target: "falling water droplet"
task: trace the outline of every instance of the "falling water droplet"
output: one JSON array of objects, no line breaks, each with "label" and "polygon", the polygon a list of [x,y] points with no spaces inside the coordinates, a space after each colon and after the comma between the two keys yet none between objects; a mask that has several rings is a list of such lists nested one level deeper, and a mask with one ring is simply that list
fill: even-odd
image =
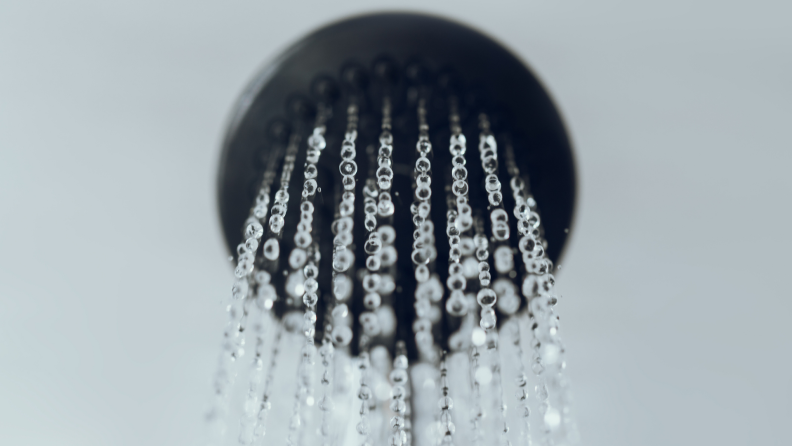
[{"label": "falling water droplet", "polygon": [[277,239],[273,238],[269,238],[265,243],[263,249],[263,253],[265,257],[269,260],[276,260],[279,255],[279,245]]}]

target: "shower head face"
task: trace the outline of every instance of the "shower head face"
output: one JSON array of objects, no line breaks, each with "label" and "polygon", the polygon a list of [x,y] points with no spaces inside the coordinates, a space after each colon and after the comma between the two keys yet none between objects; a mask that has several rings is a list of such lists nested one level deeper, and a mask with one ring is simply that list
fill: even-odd
[{"label": "shower head face", "polygon": [[[284,144],[294,126],[313,120],[317,102],[326,102],[334,108],[336,125],[342,128],[346,100],[351,96],[360,97],[361,127],[377,134],[380,101],[384,90],[393,89],[395,132],[400,128],[411,130],[412,145],[415,141],[414,118],[400,118],[400,112],[412,112],[418,90],[428,90],[431,95],[428,117],[432,128],[446,131],[431,135],[433,140],[448,135],[446,96],[452,92],[459,96],[463,127],[475,129],[476,113],[488,111],[495,136],[511,139],[517,165],[530,179],[530,189],[541,210],[548,257],[557,264],[571,228],[576,192],[576,179],[572,150],[562,119],[547,92],[526,65],[496,41],[467,26],[432,16],[402,13],[387,13],[355,17],[321,28],[293,45],[257,74],[239,99],[232,113],[223,145],[218,178],[219,209],[226,242],[231,252],[242,239],[242,227],[254,198],[263,168],[276,146]],[[479,132],[465,131],[472,138]]]},{"label": "shower head face", "polygon": [[[388,223],[395,229],[398,260],[394,268],[395,289],[382,306],[393,312],[379,314],[380,322],[394,327],[385,338],[372,343],[394,348],[396,340],[404,340],[409,358],[417,357],[413,322],[417,319],[415,266],[411,260],[415,229],[411,206],[414,202],[415,172],[419,123],[416,110],[420,100],[425,105],[428,137],[432,144],[431,213],[426,219],[433,221],[437,254],[431,265],[441,284],[448,284],[450,247],[446,227],[452,160],[449,144],[452,132],[448,117],[454,110],[470,147],[466,155],[470,203],[474,216],[487,217],[490,213],[484,171],[476,151],[481,115],[486,117],[501,154],[497,173],[503,181],[503,205],[510,216],[515,205],[510,193],[506,149],[536,202],[542,221],[546,258],[557,263],[568,235],[574,207],[575,179],[572,153],[563,124],[549,96],[526,66],[500,44],[472,29],[444,19],[416,14],[378,14],[352,18],[322,28],[292,46],[255,77],[240,99],[232,115],[222,151],[218,181],[220,213],[226,240],[232,252],[243,239],[243,230],[267,166],[280,161],[294,134],[303,136],[295,161],[280,248],[284,260],[272,280],[281,297],[272,310],[297,332],[302,319],[299,292],[288,293],[292,286],[301,286],[299,280],[292,280],[284,267],[300,220],[300,199],[306,155],[306,141],[321,109],[324,117],[326,148],[315,165],[317,194],[313,202],[313,240],[318,240],[317,259],[319,291],[329,298],[333,280],[334,231],[331,224],[338,216],[338,203],[343,189],[340,165],[350,103],[357,108],[357,158],[358,184],[355,193],[354,263],[351,276],[356,286],[348,304],[356,339],[364,331],[362,318],[369,308],[363,277],[366,266],[363,190],[367,173],[376,171],[384,100],[389,100],[392,128],[392,194],[395,213]],[[451,350],[449,339],[462,323],[444,312],[433,328],[439,348]],[[317,327],[323,327],[334,304],[320,298],[316,308]],[[517,254],[518,219],[509,219],[514,249]],[[351,343],[350,348],[355,355],[360,343]],[[445,300],[436,304],[445,309]]]}]

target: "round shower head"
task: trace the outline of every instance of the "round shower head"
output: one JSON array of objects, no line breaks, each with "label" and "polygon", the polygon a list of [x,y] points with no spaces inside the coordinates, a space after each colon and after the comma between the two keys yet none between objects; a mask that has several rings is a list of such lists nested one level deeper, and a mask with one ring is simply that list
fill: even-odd
[{"label": "round shower head", "polygon": [[[248,321],[253,325],[256,341],[239,440],[245,445],[284,437],[291,444],[458,444],[507,444],[509,417],[504,409],[482,420],[484,407],[503,407],[504,388],[518,399],[515,414],[525,428],[529,414],[526,371],[541,375],[536,395],[550,417],[540,434],[562,440],[572,429],[562,377],[564,349],[557,334],[553,270],[567,239],[574,206],[575,178],[571,149],[561,119],[544,89],[523,63],[495,41],[467,27],[439,18],[413,14],[377,14],[348,19],[318,30],[288,49],[253,80],[234,110],[223,147],[219,173],[219,206],[226,241],[236,256],[235,281],[216,384],[218,400],[209,420],[223,420],[233,376],[229,365],[243,354]],[[469,432],[454,437],[452,396],[460,412],[476,414]],[[521,324],[530,327],[532,359],[528,368],[523,362]],[[263,391],[259,386],[268,339],[272,346]],[[266,424],[270,411],[281,417],[292,407],[290,422]],[[501,379],[501,362],[515,375],[518,379]],[[297,360],[296,369],[283,370],[290,357]],[[267,326],[275,326],[275,335],[266,335]],[[511,342],[498,342],[502,332]]]},{"label": "round shower head", "polygon": [[[343,127],[343,111],[350,96],[360,97],[361,124],[376,135],[382,92],[393,90],[395,130],[409,134],[415,118],[409,116],[421,90],[430,95],[428,118],[432,128],[447,129],[441,124],[448,116],[446,100],[450,92],[459,96],[463,125],[475,127],[478,112],[489,112],[494,133],[512,144],[517,164],[530,179],[530,189],[541,210],[548,257],[557,264],[571,228],[575,200],[576,182],[572,151],[562,120],[549,95],[526,65],[501,44],[472,28],[438,17],[406,13],[384,13],[349,18],[321,28],[294,44],[257,74],[239,99],[232,114],[223,145],[218,178],[219,209],[226,242],[232,252],[242,238],[242,227],[254,198],[264,168],[275,147],[285,143],[291,130],[312,120],[319,101],[331,107],[339,118],[328,124]],[[446,130],[431,135],[433,140],[449,135]]]},{"label": "round shower head", "polygon": [[[431,215],[424,217],[435,225],[430,268],[438,284],[450,283],[450,250],[446,228],[446,210],[456,207],[451,190],[459,170],[447,145],[455,131],[473,140],[477,135],[492,134],[494,162],[487,171],[468,150],[464,197],[484,236],[492,201],[486,181],[493,176],[499,192],[501,178],[507,186],[511,176],[525,182],[531,210],[541,214],[542,228],[535,217],[533,230],[541,233],[544,257],[556,263],[567,238],[574,206],[575,180],[572,150],[560,117],[549,96],[526,66],[504,47],[475,30],[444,19],[417,14],[391,13],[356,17],[323,27],[292,46],[256,76],[236,105],[224,143],[219,172],[219,205],[226,241],[232,250],[244,241],[243,232],[262,184],[285,170],[277,165],[292,146],[295,173],[283,190],[298,198],[304,175],[299,175],[310,159],[305,150],[312,129],[320,127],[327,150],[311,164],[316,197],[311,196],[311,237],[302,239],[315,242],[318,290],[328,298],[316,301],[317,327],[324,327],[336,302],[329,300],[338,270],[333,263],[339,238],[333,223],[338,218],[344,179],[341,148],[350,124],[357,128],[356,188],[350,193],[358,198],[352,219],[358,223],[345,246],[351,254],[350,283],[358,282],[348,306],[356,339],[366,326],[373,310],[382,306],[393,312],[378,317],[380,323],[394,328],[374,342],[394,348],[396,340],[404,340],[410,357],[416,356],[412,325],[421,310],[414,303],[418,285],[414,270],[417,263],[410,255],[418,238],[415,202],[419,130],[419,114],[426,128],[425,137],[435,148],[425,159],[430,163]],[[368,235],[363,214],[367,171],[371,182],[384,161],[392,172],[386,189],[375,187],[392,199],[393,213],[379,222],[393,227],[398,235],[393,247],[400,257],[392,268],[370,268],[363,241]],[[301,211],[299,198],[288,200],[282,206],[284,218],[273,231],[278,238],[257,251],[278,249],[284,259],[279,266],[264,259],[279,297],[272,308],[278,318],[301,312],[301,274],[290,275],[285,260],[296,247]],[[496,194],[497,206],[510,227],[512,250],[517,253],[517,234],[524,235],[529,222],[505,216],[516,204],[507,187]],[[390,276],[396,284],[381,297],[370,296],[363,277],[367,269]],[[448,349],[450,336],[460,328],[460,318],[445,316],[433,327],[440,348]],[[376,158],[386,105],[391,142],[387,161]],[[450,293],[434,303],[439,307],[462,306],[461,299],[447,304]],[[466,278],[478,283],[472,251]],[[494,276],[517,282],[516,270]],[[463,232],[471,246],[474,229],[470,224]],[[484,282],[466,288],[470,293],[486,286]],[[352,105],[355,118],[347,118]],[[527,303],[514,301],[522,310]],[[355,353],[361,344],[351,343]]]}]

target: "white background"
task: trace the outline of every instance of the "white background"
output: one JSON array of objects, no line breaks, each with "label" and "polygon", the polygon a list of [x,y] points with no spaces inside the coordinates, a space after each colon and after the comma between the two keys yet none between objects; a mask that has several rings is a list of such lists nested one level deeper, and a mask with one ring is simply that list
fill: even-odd
[{"label": "white background", "polygon": [[550,90],[566,119],[575,147],[581,184],[576,222],[558,281],[564,298],[559,306],[583,439],[590,445],[789,445],[792,387],[789,233],[792,154],[792,9],[786,1],[590,1],[373,2],[369,1],[215,1],[53,2],[4,0],[0,5],[0,445],[198,445],[224,318],[221,303],[229,293],[232,276],[220,234],[215,201],[215,172],[224,122],[237,95],[261,64],[310,29],[348,14],[394,7],[432,11],[475,25],[504,42],[528,62]]}]

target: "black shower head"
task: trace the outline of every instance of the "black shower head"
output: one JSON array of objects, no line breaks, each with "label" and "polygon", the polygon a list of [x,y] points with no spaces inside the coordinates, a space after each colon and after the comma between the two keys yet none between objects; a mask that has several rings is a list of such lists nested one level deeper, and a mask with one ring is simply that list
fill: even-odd
[{"label": "black shower head", "polygon": [[[446,232],[446,212],[453,207],[452,154],[445,148],[455,131],[475,140],[480,131],[491,135],[497,143],[494,171],[485,171],[468,149],[469,201],[473,214],[483,221],[491,208],[485,179],[490,172],[502,178],[518,177],[528,183],[525,190],[541,217],[545,258],[557,263],[570,230],[575,198],[575,177],[572,151],[561,118],[547,93],[525,65],[500,44],[471,28],[437,17],[403,13],[388,13],[355,17],[324,27],[293,45],[255,77],[236,105],[223,146],[218,179],[219,207],[226,241],[232,251],[244,240],[243,233],[268,166],[276,166],[290,146],[304,147],[313,127],[320,126],[327,149],[315,165],[317,194],[312,200],[313,231],[319,288],[327,297],[317,303],[318,328],[330,317],[335,229],[330,226],[337,216],[342,191],[341,148],[352,119],[357,131],[357,170],[362,181],[376,170],[384,114],[389,113],[388,133],[392,136],[391,185],[386,188],[392,196],[395,213],[386,220],[399,236],[394,246],[400,256],[392,271],[397,286],[389,299],[398,327],[380,343],[393,347],[396,340],[404,341],[411,357],[415,357],[412,322],[416,319],[413,296],[416,286],[410,253],[414,246],[414,203],[419,115],[425,119],[426,135],[435,148],[430,155],[432,170],[430,220],[434,222],[436,250],[431,269],[446,284],[450,249]],[[292,200],[288,202],[283,229],[278,231],[281,252],[287,257],[299,222],[302,167],[306,162],[305,150],[295,151]],[[363,225],[363,189],[361,180],[355,212],[354,253],[353,280],[362,281],[367,266],[363,243],[367,235]],[[434,328],[440,348],[448,348],[449,337],[461,323],[446,315]],[[349,305],[356,333],[365,322],[360,317],[365,313],[363,292],[358,285]],[[290,311],[297,313],[303,302],[297,296],[274,303],[274,312],[281,318]],[[286,294],[288,272],[281,266],[272,280],[281,296]],[[516,219],[509,220],[513,251],[517,252],[517,235],[526,233]],[[498,203],[510,211],[517,203],[505,189]],[[516,274],[499,274],[516,281]],[[280,168],[271,169],[269,181]]]},{"label": "black shower head", "polygon": [[[438,17],[405,13],[382,13],[351,18],[321,28],[294,44],[256,75],[238,101],[232,114],[223,146],[218,177],[219,208],[226,241],[231,252],[242,239],[241,231],[272,147],[286,142],[292,127],[312,120],[318,101],[332,106],[338,119],[335,125],[343,127],[343,111],[350,96],[361,97],[361,126],[370,128],[374,136],[378,131],[379,102],[384,89],[394,89],[394,127],[403,126],[406,133],[413,129],[406,116],[402,122],[399,115],[413,111],[419,89],[426,89],[431,95],[428,117],[430,124],[442,122],[448,114],[445,102],[449,92],[458,94],[463,119],[475,127],[476,113],[489,112],[494,132],[510,139],[518,166],[530,177],[530,188],[541,210],[548,257],[557,263],[565,244],[573,218],[576,184],[572,150],[561,117],[547,92],[525,64],[499,43],[472,28]],[[439,129],[447,126],[430,126]]]}]

